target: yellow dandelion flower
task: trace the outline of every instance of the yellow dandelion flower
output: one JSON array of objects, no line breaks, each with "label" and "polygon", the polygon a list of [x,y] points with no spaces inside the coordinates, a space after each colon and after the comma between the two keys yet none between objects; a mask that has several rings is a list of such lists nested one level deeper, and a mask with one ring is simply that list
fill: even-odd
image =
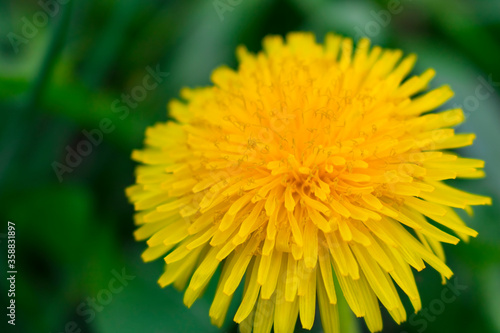
[{"label": "yellow dandelion flower", "polygon": [[[145,262],[164,257],[166,268],[158,283],[163,287],[171,284],[185,290],[184,303],[189,307],[201,295],[217,269],[222,271],[209,313],[212,323],[221,327],[236,289],[243,283],[243,297],[234,318],[242,332],[288,332],[293,332],[298,316],[304,329],[312,328],[317,303],[325,332],[338,332],[337,297],[344,297],[356,316],[363,317],[372,333],[383,329],[379,301],[399,324],[406,320],[406,313],[396,289],[397,284],[409,298],[416,312],[422,306],[411,268],[421,271],[427,262],[447,280],[453,273],[446,265],[441,243],[455,244],[478,234],[465,225],[453,208],[460,208],[470,213],[472,205],[490,204],[489,198],[464,192],[444,184],[445,179],[483,177],[483,161],[460,157],[447,150],[472,144],[475,134],[456,134],[452,128],[464,120],[463,110],[454,109],[436,113],[430,112],[453,96],[447,85],[424,93],[435,72],[431,69],[405,80],[416,60],[415,54],[402,58],[401,50],[385,50],[377,46],[370,48],[368,39],[361,39],[353,53],[352,39],[329,34],[323,44],[317,44],[312,33],[290,33],[285,42],[278,35],[264,38],[263,51],[253,55],[243,47],[238,48],[239,67],[236,71],[226,67],[217,68],[212,75],[213,86],[181,90],[182,100],[170,101],[168,108],[173,120],[147,128],[144,149],[133,152],[133,159],[142,163],[137,169],[137,184],[128,188],[127,195],[135,206],[136,240],[147,240],[148,248],[142,255]],[[337,282],[343,295],[337,295],[335,289]]]}]

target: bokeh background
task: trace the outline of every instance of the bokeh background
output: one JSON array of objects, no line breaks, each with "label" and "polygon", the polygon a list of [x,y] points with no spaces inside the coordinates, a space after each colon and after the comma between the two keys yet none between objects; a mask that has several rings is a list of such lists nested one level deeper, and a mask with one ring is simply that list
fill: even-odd
[{"label": "bokeh background", "polygon": [[[462,155],[486,160],[487,179],[452,182],[458,187],[493,197],[493,206],[476,208],[474,219],[465,218],[480,234],[468,244],[445,246],[448,262],[456,276],[448,286],[441,285],[439,275],[431,269],[415,274],[426,314],[411,315],[411,308],[407,303],[409,322],[397,326],[384,310],[384,332],[500,332],[500,98],[500,0],[349,1],[247,0],[152,1],[85,0],[1,0],[0,7],[0,240],[2,271],[2,332],[238,332],[231,319],[237,306],[234,300],[224,326],[220,331],[209,323],[208,310],[215,285],[211,284],[205,296],[189,310],[182,305],[182,294],[172,288],[160,289],[156,281],[163,269],[161,260],[144,265],[139,257],[146,244],[133,241],[133,210],[124,196],[124,188],[133,183],[134,163],[129,159],[132,149],[141,147],[145,128],[159,121],[167,121],[166,103],[177,95],[182,86],[207,86],[212,69],[223,64],[236,67],[235,46],[245,44],[253,51],[259,51],[262,37],[268,34],[283,34],[296,30],[314,31],[321,41],[327,31],[334,31],[355,38],[368,35],[375,44],[417,53],[419,57],[415,74],[431,66],[438,71],[431,87],[449,83],[457,94],[445,107],[462,107],[468,119],[458,131],[478,133],[474,146],[460,151]],[[7,221],[15,222],[17,243],[16,327],[7,326],[5,314],[7,282],[5,278]],[[72,167],[61,169],[69,152],[88,140],[85,133],[95,133],[102,125],[106,128],[101,138],[96,134],[87,156],[73,158]],[[364,322],[354,319],[341,303],[342,332],[367,332]],[[161,72],[154,89],[144,90],[144,77],[156,70]],[[323,332],[318,319],[312,332]],[[450,290],[456,296],[450,301]]]}]

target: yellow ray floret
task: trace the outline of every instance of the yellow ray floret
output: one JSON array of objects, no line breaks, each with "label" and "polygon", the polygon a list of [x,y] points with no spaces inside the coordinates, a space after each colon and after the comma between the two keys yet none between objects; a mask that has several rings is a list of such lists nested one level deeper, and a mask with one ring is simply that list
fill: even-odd
[{"label": "yellow ray floret", "polygon": [[242,285],[243,297],[234,318],[242,332],[269,332],[292,333],[298,318],[305,329],[311,329],[316,315],[316,301],[325,332],[339,332],[337,299],[343,296],[356,316],[365,318],[369,331],[382,330],[381,303],[398,324],[406,320],[406,312],[399,297],[396,284],[409,298],[416,312],[422,306],[411,268],[421,270],[428,264],[438,271],[445,281],[453,273],[445,264],[442,243],[455,244],[477,234],[460,219],[454,209],[470,210],[472,205],[491,204],[489,198],[461,191],[443,183],[446,179],[483,177],[484,161],[459,157],[447,150],[470,145],[474,134],[456,134],[452,127],[465,120],[461,109],[431,112],[452,97],[453,93],[447,85],[425,92],[434,74],[433,69],[407,79],[417,58],[413,54],[404,58],[401,51],[370,48],[368,39],[361,39],[354,50],[352,39],[329,34],[322,45],[309,33],[290,33],[285,40],[278,36],[265,37],[263,52],[254,55],[241,46],[237,51],[239,66],[236,71],[223,66],[212,73],[212,87],[181,90],[181,100],[171,101],[168,107],[173,121],[155,124],[146,131],[145,149],[134,151],[133,158],[142,164],[137,168],[137,183],[126,190],[137,211],[135,218],[137,240],[147,240],[148,248],[142,255],[145,262],[163,257],[167,267],[158,282],[162,287],[172,284],[185,291],[184,302],[189,307],[200,297],[217,270],[221,271],[216,292],[209,314],[215,325],[222,326],[235,291]]}]

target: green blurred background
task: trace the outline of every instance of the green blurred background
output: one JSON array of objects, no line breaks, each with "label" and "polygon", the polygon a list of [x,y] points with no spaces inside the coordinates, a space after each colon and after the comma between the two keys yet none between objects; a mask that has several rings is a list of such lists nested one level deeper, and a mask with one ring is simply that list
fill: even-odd
[{"label": "green blurred background", "polygon": [[[234,300],[225,324],[220,331],[209,323],[208,310],[214,290],[213,282],[206,295],[189,310],[182,305],[182,294],[172,288],[160,289],[156,282],[163,269],[161,260],[144,265],[139,257],[146,244],[133,241],[133,210],[124,196],[124,188],[134,182],[131,150],[141,147],[145,127],[167,119],[166,102],[179,94],[180,87],[208,85],[211,71],[221,64],[236,67],[234,51],[237,45],[246,44],[252,52],[259,50],[261,39],[268,34],[283,34],[296,30],[314,31],[321,41],[326,32],[333,31],[355,38],[368,35],[375,44],[417,53],[419,57],[415,74],[431,66],[438,71],[432,87],[449,82],[457,95],[445,107],[463,107],[468,119],[458,131],[478,133],[474,146],[461,150],[462,155],[486,160],[487,179],[452,182],[461,188],[493,197],[493,206],[476,208],[474,219],[465,218],[480,234],[468,244],[445,246],[448,262],[456,276],[449,286],[443,286],[437,273],[430,269],[415,274],[426,314],[411,315],[411,308],[406,301],[409,321],[401,326],[396,325],[384,310],[384,332],[500,332],[500,205],[500,98],[500,0],[389,1],[209,0],[202,1],[76,0],[11,1],[1,0],[0,5],[0,237],[2,278],[5,274],[7,220],[16,223],[17,264],[16,299],[17,308],[16,327],[7,326],[5,314],[1,313],[3,332],[238,332],[231,319],[238,304]],[[90,152],[58,176],[53,167],[64,163],[69,150],[88,140],[84,133],[98,131],[104,118],[108,131],[90,147]],[[341,305],[343,332],[367,332],[365,324],[353,318]],[[148,82],[154,89],[143,89],[145,76],[156,69],[168,73]],[[3,310],[7,303],[7,281],[1,278]],[[443,296],[454,289],[457,295],[453,300]],[[323,332],[318,319],[312,332]]]}]

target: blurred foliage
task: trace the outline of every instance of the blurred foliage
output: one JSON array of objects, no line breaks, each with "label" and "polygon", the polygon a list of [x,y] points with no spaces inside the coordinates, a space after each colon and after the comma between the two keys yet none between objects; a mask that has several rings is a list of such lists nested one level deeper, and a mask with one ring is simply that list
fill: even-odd
[{"label": "blurred foliage", "polygon": [[[1,0],[0,5],[0,104],[3,120],[0,124],[0,232],[4,233],[9,220],[17,225],[17,332],[63,332],[73,325],[82,332],[237,332],[231,319],[238,306],[234,300],[224,327],[220,331],[209,323],[208,310],[216,285],[212,282],[203,298],[189,310],[182,305],[182,294],[172,288],[160,289],[155,282],[163,269],[161,261],[144,265],[139,258],[145,244],[133,242],[132,208],[125,199],[124,188],[134,182],[130,151],[141,146],[144,131],[147,126],[167,119],[165,104],[177,95],[181,87],[207,85],[213,69],[222,64],[236,66],[234,52],[236,45],[245,44],[253,51],[259,50],[261,39],[268,34],[283,34],[295,30],[314,31],[321,40],[326,32],[333,31],[357,38],[366,33],[377,44],[419,54],[416,72],[432,66],[438,73],[433,86],[450,83],[457,95],[447,106],[463,105],[466,98],[474,95],[480,77],[494,82],[490,96],[473,109],[464,105],[468,120],[459,130],[478,133],[474,147],[460,151],[464,155],[486,160],[487,179],[454,183],[461,188],[493,197],[494,206],[476,208],[474,218],[465,218],[480,234],[469,243],[446,247],[449,263],[456,275],[457,283],[467,287],[432,320],[418,314],[400,327],[384,312],[384,332],[500,332],[500,205],[499,99],[500,63],[500,0],[387,1],[377,0],[338,1],[262,0],[231,2],[226,12],[218,12],[213,1],[149,1],[85,0],[54,1]],[[103,119],[108,119],[113,127],[91,151],[59,180],[53,167],[54,162],[65,163],[69,148],[75,150],[87,132],[100,128]],[[116,106],[124,106],[122,94],[130,94],[148,73],[148,66],[170,74],[126,113],[117,111]],[[432,307],[444,289],[437,274],[430,269],[416,274],[424,308]],[[124,270],[131,279],[110,299],[92,309],[88,299],[103,297],[116,273]],[[343,332],[368,332],[363,322],[355,319],[345,303],[340,302]],[[312,332],[322,332],[318,319]],[[12,33],[22,37],[13,44]],[[399,9],[390,12],[396,1]],[[8,285],[1,279],[2,290]]]}]

